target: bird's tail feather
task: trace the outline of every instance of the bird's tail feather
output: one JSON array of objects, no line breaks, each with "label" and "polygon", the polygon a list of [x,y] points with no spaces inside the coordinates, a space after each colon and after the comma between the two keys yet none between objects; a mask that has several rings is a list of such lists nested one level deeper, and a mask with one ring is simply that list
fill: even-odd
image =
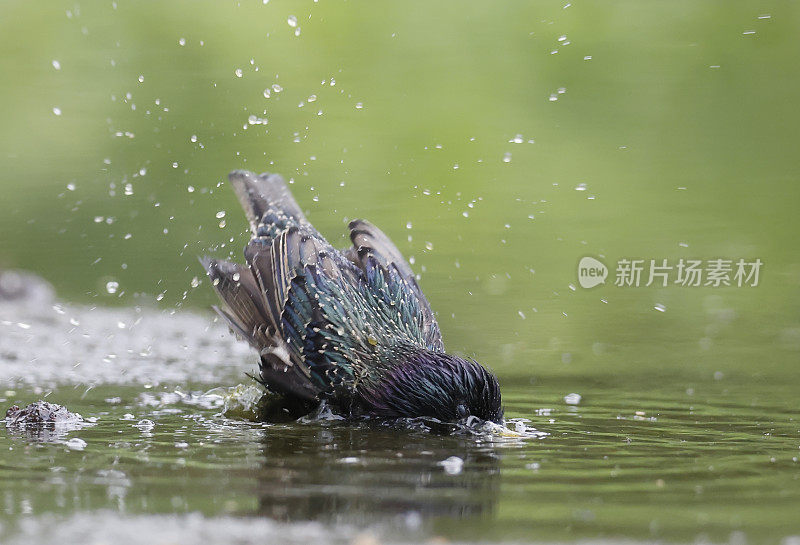
[{"label": "bird's tail feather", "polygon": [[[246,214],[254,236],[265,235],[259,231],[259,224],[268,223],[282,229],[289,224],[307,223],[305,216],[289,190],[283,178],[276,174],[265,173],[258,175],[248,171],[238,170],[229,173],[229,180]],[[265,215],[271,216],[265,220]]]}]

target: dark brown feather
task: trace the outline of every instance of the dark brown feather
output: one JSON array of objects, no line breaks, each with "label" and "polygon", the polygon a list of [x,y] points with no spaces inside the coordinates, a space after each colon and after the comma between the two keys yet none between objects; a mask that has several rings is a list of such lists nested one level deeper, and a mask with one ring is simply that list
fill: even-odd
[{"label": "dark brown feather", "polygon": [[256,348],[261,349],[267,341],[267,334],[265,326],[267,314],[264,305],[263,293],[248,267],[220,260],[205,257],[200,260],[206,270],[216,292],[224,304],[222,308],[214,307],[217,312],[227,320],[232,329]]}]

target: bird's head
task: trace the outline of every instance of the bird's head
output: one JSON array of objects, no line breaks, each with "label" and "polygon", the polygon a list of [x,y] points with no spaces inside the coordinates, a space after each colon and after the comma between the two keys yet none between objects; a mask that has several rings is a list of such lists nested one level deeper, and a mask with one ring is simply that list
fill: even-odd
[{"label": "bird's head", "polygon": [[458,422],[474,416],[486,421],[503,423],[503,412],[499,385],[496,376],[475,361],[441,353],[419,350],[398,358],[376,377],[357,387],[357,394],[369,413],[390,418],[428,416],[447,422]]}]

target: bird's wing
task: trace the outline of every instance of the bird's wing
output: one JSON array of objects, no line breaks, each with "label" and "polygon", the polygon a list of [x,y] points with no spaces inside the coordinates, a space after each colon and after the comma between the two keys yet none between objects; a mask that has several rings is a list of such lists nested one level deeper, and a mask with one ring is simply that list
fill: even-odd
[{"label": "bird's wing", "polygon": [[208,257],[203,257],[199,260],[206,270],[213,287],[223,303],[221,307],[213,306],[214,310],[227,321],[236,334],[246,340],[255,348],[259,350],[268,343],[266,303],[260,287],[249,267]]},{"label": "bird's wing", "polygon": [[335,255],[335,250],[317,233],[311,229],[292,226],[273,239],[254,237],[245,249],[245,257],[266,298],[265,308],[270,330],[276,332],[270,345],[262,349],[262,378],[269,385],[281,385],[290,371],[299,378],[303,377],[316,391],[316,395],[351,379],[352,375],[350,361],[353,355],[341,349],[345,336],[331,333],[335,328],[330,319],[335,318],[334,304],[329,299],[333,296],[325,290],[331,285],[348,284],[341,279],[353,274],[352,266],[342,258]]},{"label": "bird's wing", "polygon": [[399,318],[420,329],[422,344],[430,350],[442,352],[444,348],[440,330],[430,305],[419,286],[411,268],[393,242],[379,228],[364,220],[353,220],[349,225],[351,242],[353,246],[345,251],[345,255],[362,270],[376,287],[386,283],[388,289],[403,289],[413,300],[402,310],[409,315]]},{"label": "bird's wing", "polygon": [[[318,286],[337,281],[344,274],[351,276],[356,274],[355,268],[335,251],[307,221],[282,179],[276,175],[263,174],[259,176],[245,171],[234,171],[230,176],[231,183],[247,215],[253,236],[245,249],[246,266],[206,258],[202,261],[223,304],[217,311],[235,331],[259,351],[261,358],[261,380],[271,389],[295,395],[305,399],[313,399],[337,382],[346,381],[350,374],[350,365],[337,353],[324,358],[328,343],[319,333],[330,328],[325,314],[320,308]],[[315,280],[308,283],[308,276],[313,276]]]}]

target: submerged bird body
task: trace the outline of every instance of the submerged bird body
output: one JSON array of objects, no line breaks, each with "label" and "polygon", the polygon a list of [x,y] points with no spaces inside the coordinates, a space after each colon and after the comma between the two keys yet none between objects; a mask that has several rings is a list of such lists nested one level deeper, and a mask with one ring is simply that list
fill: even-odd
[{"label": "submerged bird body", "polygon": [[342,251],[333,248],[306,219],[280,176],[236,171],[228,177],[250,221],[252,237],[245,249],[246,265],[206,258],[202,261],[223,304],[218,310],[236,333],[248,341],[260,354],[260,381],[269,389],[312,407],[324,399],[338,411],[351,416],[408,417],[430,416],[448,422],[473,416],[497,422],[502,421],[501,397],[496,378],[477,362],[445,354],[441,334],[430,305],[420,289],[409,265],[386,235],[365,220],[355,220],[349,224],[352,247]]}]

